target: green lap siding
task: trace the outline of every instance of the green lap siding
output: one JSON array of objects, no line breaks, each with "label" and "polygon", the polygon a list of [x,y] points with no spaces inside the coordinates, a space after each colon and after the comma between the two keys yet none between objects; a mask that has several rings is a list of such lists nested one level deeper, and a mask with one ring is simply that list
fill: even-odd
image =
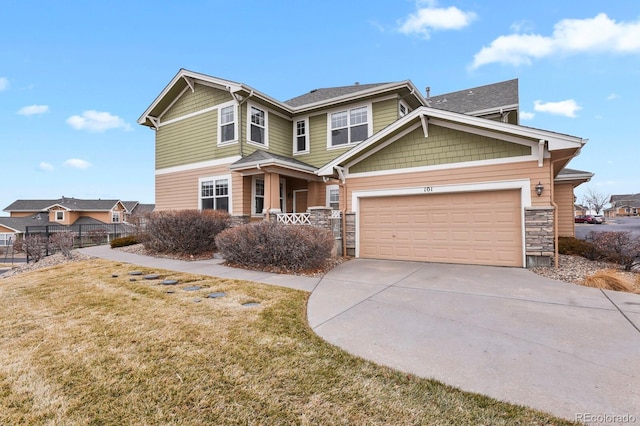
[{"label": "green lap siding", "polygon": [[237,155],[239,146],[235,144],[223,147],[217,147],[217,109],[209,112],[201,114],[160,127],[156,132],[156,169],[160,169],[222,158]]},{"label": "green lap siding", "polygon": [[422,128],[418,128],[409,134],[373,155],[350,167],[350,173],[355,173],[416,167],[495,159],[531,155],[531,147],[512,143],[491,138],[436,126],[429,125],[429,137],[425,138]]},{"label": "green lap siding", "polygon": [[373,130],[374,134],[381,130],[398,119],[398,99],[394,98],[379,102],[372,103],[373,115]]},{"label": "green lap siding", "polygon": [[320,114],[309,118],[310,154],[297,155],[295,158],[299,160],[314,166],[319,167],[325,164],[343,153],[353,146],[342,148],[327,150],[327,114]]},{"label": "green lap siding", "polygon": [[233,98],[229,92],[197,84],[195,86],[195,93],[189,87],[170,108],[162,115],[161,120],[163,122],[184,116],[185,115],[197,112],[210,107],[233,100]]}]

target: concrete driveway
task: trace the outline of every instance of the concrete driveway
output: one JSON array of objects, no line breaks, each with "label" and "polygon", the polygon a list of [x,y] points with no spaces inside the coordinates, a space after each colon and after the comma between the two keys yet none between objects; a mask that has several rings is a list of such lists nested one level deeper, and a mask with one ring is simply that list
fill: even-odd
[{"label": "concrete driveway", "polygon": [[547,279],[523,269],[356,259],[343,264],[328,273],[313,290],[308,303],[309,323],[316,333],[328,341],[366,359],[423,377],[433,378],[453,386],[546,411],[571,420],[585,420],[587,415],[632,415],[640,424],[640,296],[588,288]]}]

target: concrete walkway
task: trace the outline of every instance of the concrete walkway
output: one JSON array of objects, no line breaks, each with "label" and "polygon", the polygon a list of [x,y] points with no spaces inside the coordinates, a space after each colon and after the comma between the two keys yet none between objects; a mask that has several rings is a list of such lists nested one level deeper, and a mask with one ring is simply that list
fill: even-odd
[{"label": "concrete walkway", "polygon": [[572,420],[587,420],[586,415],[632,415],[640,424],[640,295],[599,290],[549,280],[523,269],[355,259],[338,266],[321,279],[244,270],[226,267],[217,259],[187,262],[136,255],[101,246],[81,249],[84,254],[149,267],[206,275],[248,280],[312,292],[308,304],[308,322],[318,335],[355,355],[422,377],[433,378],[461,389],[536,408]]}]

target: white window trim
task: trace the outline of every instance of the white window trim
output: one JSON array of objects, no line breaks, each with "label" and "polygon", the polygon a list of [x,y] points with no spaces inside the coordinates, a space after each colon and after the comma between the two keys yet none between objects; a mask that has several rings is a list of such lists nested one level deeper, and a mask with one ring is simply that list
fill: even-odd
[{"label": "white window trim", "polygon": [[[264,175],[256,175],[252,177],[251,192],[251,216],[256,217],[263,217],[265,212],[256,212],[255,208],[256,208],[255,202],[256,196],[256,181],[259,179],[263,181],[265,195],[266,193],[266,180]],[[266,204],[265,200],[265,196],[263,193],[263,211]]]},{"label": "white window trim", "polygon": [[[410,113],[411,111],[411,110],[407,103],[401,100],[398,104],[398,117],[400,118]],[[406,110],[405,114],[403,115],[401,111],[401,106],[405,106],[404,107]]]},{"label": "white window trim", "polygon": [[279,198],[281,206],[281,213],[285,213],[287,209],[287,199],[286,182],[286,178],[279,178],[279,182],[282,186],[282,191],[279,195]]},{"label": "white window trim", "polygon": [[[365,107],[367,108],[367,137],[365,140],[369,138],[373,133],[373,118],[372,103],[368,103],[349,105],[348,107],[336,108],[328,111],[326,116],[327,124],[327,150],[332,150],[341,149],[347,147],[352,147],[364,141],[350,142],[346,144],[332,146],[331,124],[331,116],[332,114],[346,110],[348,119],[350,121],[350,110]],[[350,129],[351,127],[350,123],[347,128]],[[350,131],[349,136],[350,138]]]},{"label": "white window trim", "polygon": [[331,189],[332,190],[338,190],[339,192],[339,185],[327,185],[326,188],[326,207],[329,208],[331,203],[330,196]]},{"label": "white window trim", "polygon": [[[293,122],[293,151],[294,155],[305,154],[310,153],[309,120],[308,116],[303,118],[295,119]],[[298,151],[297,146],[297,123],[303,120],[305,127],[305,145],[306,149],[304,150]]]},{"label": "white window trim", "polygon": [[[246,134],[247,143],[255,146],[268,148],[269,144],[269,128],[268,124],[269,120],[269,110],[265,107],[259,104],[255,104],[247,101]],[[264,144],[257,142],[251,140],[251,127],[253,124],[251,121],[251,108],[254,108],[264,112]]]},{"label": "white window trim", "polygon": [[[59,222],[63,222],[65,219],[65,211],[63,210],[55,210],[54,213],[54,221]],[[58,213],[62,213],[62,216],[59,220],[58,217]]]},{"label": "white window trim", "polygon": [[12,243],[15,242],[15,237],[16,233],[0,233],[0,247],[4,247],[8,246],[7,242],[8,244],[9,239],[11,239]]},{"label": "white window trim", "polygon": [[[238,127],[238,110],[236,101],[228,101],[230,102],[223,103],[217,106],[217,146],[223,146],[230,145],[238,143],[239,139]],[[222,109],[230,106],[234,106],[234,118],[233,122],[234,134],[234,139],[229,141],[221,141],[222,133],[221,129],[222,125],[221,121],[222,115]],[[226,123],[226,125],[230,123]]]},{"label": "white window trim", "polygon": [[[112,211],[111,214],[111,223],[120,223],[121,221],[121,212],[119,211]],[[117,216],[117,220],[113,220],[116,218]]]},{"label": "white window trim", "polygon": [[198,199],[198,209],[202,212],[202,182],[207,181],[214,180],[214,191],[215,189],[215,181],[218,180],[227,179],[228,183],[228,199],[229,197],[228,206],[228,213],[232,215],[232,182],[230,173],[223,175],[218,175],[206,177],[202,177],[198,179],[197,197]]}]

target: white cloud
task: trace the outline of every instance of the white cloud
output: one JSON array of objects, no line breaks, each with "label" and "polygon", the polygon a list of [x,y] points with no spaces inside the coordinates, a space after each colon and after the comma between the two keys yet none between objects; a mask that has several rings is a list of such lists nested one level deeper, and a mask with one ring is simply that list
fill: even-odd
[{"label": "white cloud", "polygon": [[549,36],[534,34],[514,34],[501,36],[496,39],[488,46],[483,47],[474,57],[471,68],[475,69],[487,64],[496,63],[515,65],[530,64],[532,59],[537,59],[555,54],[568,54],[610,52],[622,54],[635,53],[640,53],[640,20],[633,22],[617,22],[602,12],[593,18],[583,19],[564,19],[555,24],[553,34]]},{"label": "white cloud", "polygon": [[73,159],[66,160],[63,164],[63,166],[72,168],[81,169],[86,169],[90,167],[91,165],[90,163],[84,160],[80,159],[72,158]]},{"label": "white cloud", "polygon": [[399,32],[409,35],[418,35],[428,40],[432,31],[437,30],[456,30],[461,29],[469,25],[478,16],[473,12],[465,12],[453,6],[446,8],[438,8],[435,1],[418,1],[416,12],[409,15],[404,22],[400,22]]},{"label": "white cloud", "polygon": [[5,77],[0,77],[0,92],[1,92],[8,89],[9,87],[9,82],[7,78]]},{"label": "white cloud", "polygon": [[50,164],[45,162],[41,162],[39,165],[39,169],[45,171],[53,171],[54,169],[53,165]]},{"label": "white cloud", "polygon": [[20,109],[16,114],[28,116],[45,113],[49,111],[49,107],[46,105],[37,105],[33,105],[27,106]]},{"label": "white cloud", "polygon": [[620,97],[621,96],[615,93],[611,93],[607,98],[607,100],[612,100],[616,99]]},{"label": "white cloud", "polygon": [[111,114],[107,112],[101,112],[93,110],[83,111],[82,116],[76,115],[70,117],[65,121],[72,127],[77,130],[86,130],[92,132],[102,132],[111,129],[121,128],[125,130],[131,130],[131,126],[125,122],[122,118]]},{"label": "white cloud", "polygon": [[534,103],[534,110],[538,112],[544,112],[556,115],[560,115],[573,118],[576,117],[576,112],[583,108],[572,99],[562,101],[554,102],[548,102],[544,103],[537,99]]},{"label": "white cloud", "polygon": [[535,114],[531,112],[520,111],[520,119],[525,120],[532,120],[535,116]]}]

